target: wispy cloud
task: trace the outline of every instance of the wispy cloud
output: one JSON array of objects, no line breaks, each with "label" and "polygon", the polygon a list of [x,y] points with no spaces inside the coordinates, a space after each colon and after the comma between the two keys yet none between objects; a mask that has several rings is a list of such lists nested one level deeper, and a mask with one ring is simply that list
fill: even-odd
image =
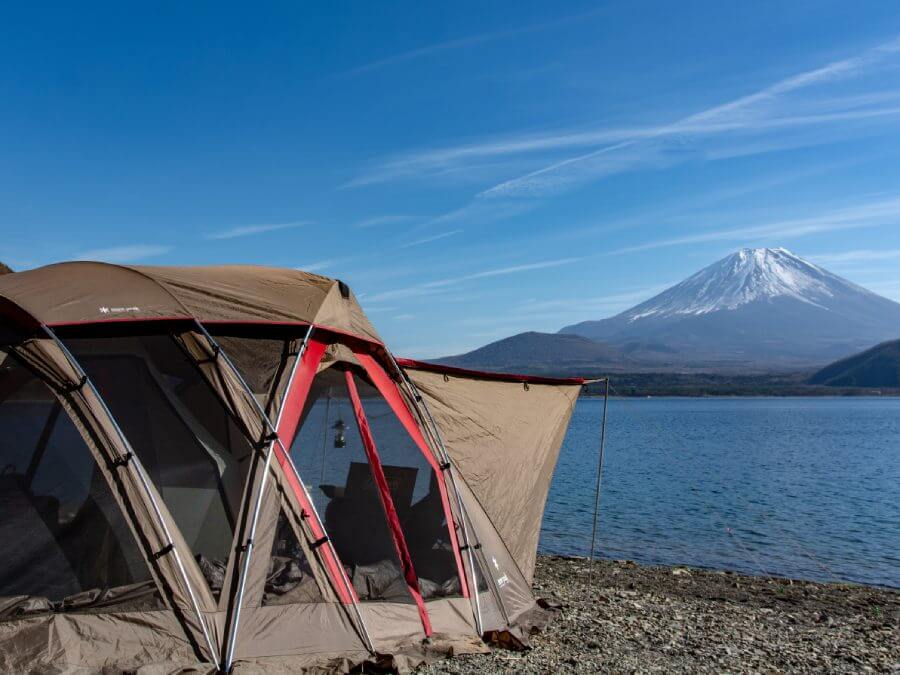
[{"label": "wispy cloud", "polygon": [[587,317],[598,319],[619,313],[651,297],[674,284],[659,284],[591,297],[540,299],[531,298],[511,305],[507,311],[480,316],[469,316],[454,322],[457,326],[465,328],[464,334],[468,336],[493,339],[523,330],[556,331],[562,326],[582,321]]},{"label": "wispy cloud", "polygon": [[600,313],[627,309],[661,292],[674,284],[675,283],[657,284],[628,290],[591,297],[567,298],[556,298],[549,300],[530,299],[522,302],[514,307],[513,312],[518,315],[524,314],[531,318],[538,316],[545,317],[570,316],[574,313],[581,316],[596,316]]},{"label": "wispy cloud", "polygon": [[295,222],[275,224],[263,224],[233,227],[206,234],[204,238],[212,240],[222,240],[249,236],[271,232],[280,230],[296,228],[308,224],[305,220],[299,222]]},{"label": "wispy cloud", "polygon": [[172,246],[148,244],[133,244],[127,245],[86,250],[76,255],[75,259],[122,263],[139,261],[144,259],[163,255],[172,250]]},{"label": "wispy cloud", "polygon": [[731,228],[708,230],[675,237],[663,238],[615,250],[609,253],[613,255],[675,246],[722,241],[739,241],[752,242],[762,240],[772,240],[780,242],[786,239],[833,231],[872,227],[897,223],[900,219],[900,198],[893,198],[839,209],[807,217],[790,219]]},{"label": "wispy cloud", "polygon": [[[896,91],[870,92],[839,97],[799,98],[792,96],[813,87],[871,72],[900,53],[899,37],[854,56],[785,78],[750,94],[662,125],[597,129],[501,137],[471,144],[429,150],[397,156],[357,179],[356,184],[362,184],[447,171],[449,167],[476,164],[490,158],[556,153],[556,158],[518,177],[505,180],[481,192],[477,199],[535,197],[553,194],[587,180],[641,168],[663,167],[698,156],[702,159],[718,159],[744,154],[779,151],[800,145],[811,145],[836,141],[835,133],[802,139],[780,138],[755,146],[747,142],[731,147],[698,147],[699,140],[722,142],[737,134],[743,137],[765,133],[795,132],[799,128],[900,117]],[[577,156],[560,158],[558,152],[582,148]]]},{"label": "wispy cloud", "polygon": [[462,232],[462,228],[449,231],[431,236],[418,239],[402,244],[399,248],[407,248],[417,246],[451,237]]},{"label": "wispy cloud", "polygon": [[603,10],[593,10],[588,12],[566,16],[553,20],[502,30],[487,32],[445,41],[428,45],[415,49],[395,54],[354,68],[344,72],[343,76],[353,77],[379,70],[391,66],[444,52],[467,48],[481,44],[542,31],[587,19]]},{"label": "wispy cloud", "polygon": [[405,223],[411,221],[414,217],[407,215],[384,215],[370,218],[355,223],[355,227],[361,228],[365,228],[385,225]]},{"label": "wispy cloud", "polygon": [[300,271],[309,272],[319,272],[331,268],[344,261],[346,259],[340,259],[334,258],[332,259],[325,259],[311,262],[307,264],[297,266],[296,269]]},{"label": "wispy cloud", "polygon": [[880,250],[853,250],[835,253],[812,254],[806,257],[821,264],[837,264],[865,262],[873,262],[900,259],[900,249],[884,249]]},{"label": "wispy cloud", "polygon": [[449,288],[466,282],[555,267],[576,263],[582,259],[578,257],[570,257],[496,268],[432,281],[365,296],[365,302],[380,302],[435,294]]}]

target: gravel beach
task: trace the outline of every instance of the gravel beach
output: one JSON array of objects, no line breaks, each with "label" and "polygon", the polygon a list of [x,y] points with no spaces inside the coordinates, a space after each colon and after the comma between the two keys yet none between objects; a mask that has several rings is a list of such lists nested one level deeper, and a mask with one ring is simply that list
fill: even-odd
[{"label": "gravel beach", "polygon": [[640,566],[628,561],[596,561],[593,600],[588,600],[588,564],[585,559],[539,556],[534,586],[537,594],[562,605],[548,628],[532,638],[532,649],[523,653],[494,649],[487,655],[455,657],[418,670],[422,673],[586,672],[900,672],[900,591],[849,584],[827,584],[695,569]]}]

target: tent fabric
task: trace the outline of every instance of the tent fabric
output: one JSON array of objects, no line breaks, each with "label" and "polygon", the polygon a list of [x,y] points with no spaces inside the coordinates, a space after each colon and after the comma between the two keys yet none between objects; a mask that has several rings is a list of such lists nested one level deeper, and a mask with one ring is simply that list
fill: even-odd
[{"label": "tent fabric", "polygon": [[[110,671],[157,672],[214,672],[231,649],[235,672],[351,671],[370,660],[402,671],[450,655],[485,651],[482,636],[505,634],[504,642],[523,644],[542,617],[530,587],[542,510],[560,445],[581,381],[480,373],[400,360],[431,410],[452,462],[443,465],[416,399],[410,396],[393,359],[348,288],[337,280],[296,271],[247,266],[146,268],[73,261],[0,278],[0,378],[16,363],[46,386],[51,431],[57,414],[86,448],[81,461],[92,463],[93,494],[102,495],[102,508],[120,514],[115,536],[134,545],[129,561],[147,565],[142,578],[109,575],[111,589],[68,585],[64,599],[24,595],[0,596],[0,670],[16,672]],[[375,475],[387,513],[345,514],[343,540],[368,540],[367,522],[389,527],[403,559],[402,594],[379,590],[379,558],[348,565],[314,506],[328,488],[338,497],[360,469]],[[304,430],[319,378],[344,380],[369,461],[345,454],[326,413],[313,439]],[[55,505],[19,480],[22,462],[16,454],[16,476],[2,476],[4,507],[49,542],[58,521],[43,518]],[[213,531],[197,526],[212,515],[217,498],[228,504]],[[294,461],[308,462],[313,440],[318,453],[309,483]],[[322,480],[326,458],[334,458],[342,476]],[[252,548],[247,546],[256,503],[260,506]],[[206,506],[194,513],[184,505],[202,497]],[[464,525],[469,533],[467,556],[459,534]],[[479,594],[481,613],[477,619],[473,593]]]},{"label": "tent fabric", "polygon": [[[176,610],[182,618],[182,629],[200,657],[211,659],[188,588],[194,589],[201,611],[215,610],[215,600],[206,587],[199,567],[188,553],[182,557],[184,575],[178,568],[163,528],[167,527],[176,549],[185,552],[190,551],[152,483],[145,489],[140,480],[135,461],[124,461],[131,451],[121,441],[113,421],[102,402],[90,387],[82,386],[79,375],[59,348],[47,340],[28,340],[9,350],[16,358],[32,367],[48,382],[92,453],[99,469],[109,484],[120,508],[130,516],[130,526],[135,537],[143,546],[154,577],[169,607]],[[159,518],[152,505],[153,500],[159,507]]]},{"label": "tent fabric", "polygon": [[532,580],[541,522],[547,495],[560,448],[581,387],[581,381],[557,385],[510,381],[407,367],[407,371],[424,398],[438,425],[448,452],[467,483],[496,527],[528,583]]},{"label": "tent fabric", "polygon": [[240,265],[191,267],[130,266],[91,262],[66,262],[0,277],[0,296],[7,298],[43,324],[53,325],[121,320],[155,320],[169,318],[195,318],[204,322],[313,323],[380,343],[381,339],[348,288],[349,298],[343,299],[338,280],[296,270]]}]

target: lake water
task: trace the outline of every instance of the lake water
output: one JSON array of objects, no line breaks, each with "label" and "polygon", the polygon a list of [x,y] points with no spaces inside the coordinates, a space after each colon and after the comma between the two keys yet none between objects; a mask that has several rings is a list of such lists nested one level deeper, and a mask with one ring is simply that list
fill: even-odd
[{"label": "lake water", "polygon": [[[681,564],[819,580],[841,580],[900,587],[900,398],[829,398],[661,399],[611,399],[609,409],[597,549],[598,556],[657,564]],[[546,508],[540,546],[542,552],[587,555],[590,540],[602,399],[579,400],[561,454]]]}]

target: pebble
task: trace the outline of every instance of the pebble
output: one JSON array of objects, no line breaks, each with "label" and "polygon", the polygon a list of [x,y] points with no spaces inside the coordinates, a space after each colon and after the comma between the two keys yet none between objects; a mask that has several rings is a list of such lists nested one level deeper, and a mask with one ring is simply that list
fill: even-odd
[{"label": "pebble", "polygon": [[538,595],[555,597],[566,609],[556,613],[545,631],[531,637],[532,649],[518,653],[493,648],[489,654],[457,656],[418,669],[422,673],[648,673],[865,672],[900,673],[900,591],[848,584],[826,584],[695,569],[642,566],[630,561],[596,561],[593,573],[594,587],[588,594],[585,559],[539,556],[535,582]]}]

